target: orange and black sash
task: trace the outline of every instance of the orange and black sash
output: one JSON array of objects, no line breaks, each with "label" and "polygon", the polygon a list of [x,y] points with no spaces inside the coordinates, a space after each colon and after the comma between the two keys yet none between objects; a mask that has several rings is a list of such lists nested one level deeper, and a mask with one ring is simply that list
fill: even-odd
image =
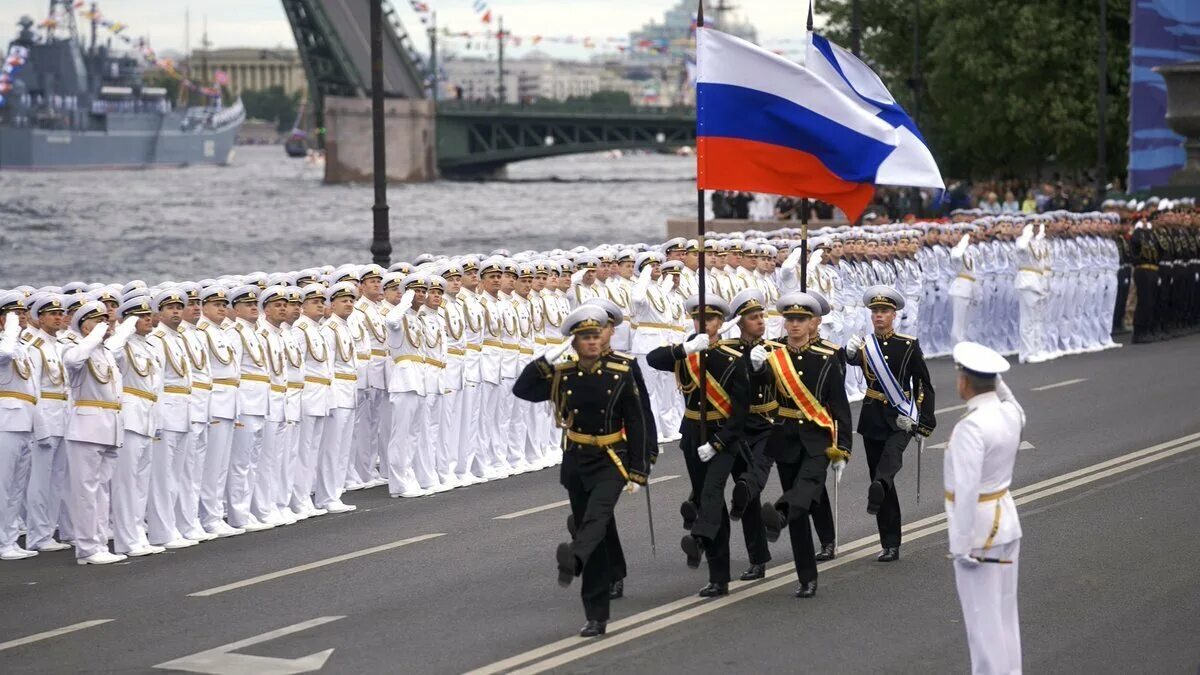
[{"label": "orange and black sash", "polygon": [[[707,384],[706,391],[709,405],[724,418],[729,418],[732,414],[732,401],[727,393],[716,379],[710,375],[706,380]],[[700,379],[700,364],[699,353],[694,353],[687,356],[685,363],[686,369],[693,381],[698,386]]]},{"label": "orange and black sash", "polygon": [[828,411],[816,398],[805,385],[795,368],[787,349],[776,349],[769,353],[768,360],[774,374],[779,391],[791,399],[807,420],[829,430],[831,434],[835,432],[835,423]]}]

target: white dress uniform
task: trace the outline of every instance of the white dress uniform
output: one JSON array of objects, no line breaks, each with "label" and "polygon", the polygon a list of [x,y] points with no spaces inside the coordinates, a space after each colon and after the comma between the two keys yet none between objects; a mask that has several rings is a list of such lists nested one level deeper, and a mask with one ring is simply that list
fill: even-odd
[{"label": "white dress uniform", "polygon": [[[145,525],[151,491],[153,464],[153,446],[161,425],[159,402],[162,392],[163,366],[160,354],[145,336],[130,335],[123,345],[110,340],[106,345],[120,370],[122,383],[121,416],[124,427],[122,446],[118,452],[111,479],[111,514],[114,551],[123,554],[140,554],[151,547]],[[170,543],[172,548],[184,548],[191,545],[176,534],[160,543]],[[144,313],[151,312],[147,298]]]},{"label": "white dress uniform", "polygon": [[[328,415],[322,433],[313,488],[313,501],[316,508],[333,514],[353,510],[357,506],[344,504],[340,498],[348,475],[353,429],[354,413],[357,400],[358,369],[354,343],[345,320],[333,314],[324,321],[321,332],[332,361],[333,378],[331,386]],[[332,300],[342,294],[353,296],[356,291],[349,285],[340,287],[336,285],[329,289],[327,296]]]},{"label": "white dress uniform", "polygon": [[67,545],[57,543],[53,537],[55,530],[59,530],[60,538],[64,538],[70,530],[65,502],[67,495],[67,459],[63,439],[68,406],[66,374],[61,358],[61,347],[55,337],[39,328],[32,331],[27,350],[36,370],[39,386],[38,402],[35,409],[34,440],[30,461],[30,475],[26,497],[26,549],[31,550],[58,550]]},{"label": "white dress uniform", "polygon": [[426,482],[421,482],[421,488],[435,492],[441,492],[454,488],[449,458],[446,454],[442,428],[443,386],[442,382],[446,368],[446,342],[445,325],[439,312],[424,305],[418,313],[424,337],[421,353],[424,359],[425,386],[426,394],[424,398],[425,440],[424,446],[419,449],[423,456],[420,465],[429,468],[429,475]]},{"label": "white dress uniform", "polygon": [[26,496],[38,403],[39,379],[29,347],[20,341],[20,328],[15,310],[24,308],[21,294],[9,292],[0,301],[13,311],[3,316],[3,332],[0,336],[0,555],[6,560],[30,557],[36,554],[18,546],[18,516]]},{"label": "white dress uniform", "polygon": [[[225,505],[232,450],[234,441],[240,379],[240,360],[227,332],[204,317],[197,324],[198,333],[202,336],[210,370],[212,389],[209,401],[209,421],[208,442],[202,472],[199,512],[202,527],[208,532],[220,536],[230,536],[241,532],[223,521],[226,511]],[[225,292],[219,289],[210,294],[225,297]],[[211,297],[207,289],[204,294]]]},{"label": "white dress uniform", "polygon": [[1018,294],[1019,312],[1019,330],[1020,334],[1019,357],[1020,362],[1037,362],[1045,359],[1045,324],[1044,320],[1045,308],[1049,290],[1045,274],[1033,245],[1033,227],[1028,225],[1017,240],[1013,255],[1017,270],[1014,283]]},{"label": "white dress uniform", "polygon": [[296,489],[296,473],[299,451],[301,422],[306,372],[306,362],[300,343],[296,338],[291,324],[283,323],[280,327],[280,338],[283,343],[287,375],[287,390],[285,400],[285,423],[284,438],[281,449],[279,480],[280,489],[276,496],[276,506],[279,512],[285,515],[289,510],[298,519],[308,518],[307,504],[293,502]]},{"label": "white dress uniform", "polygon": [[505,477],[513,473],[507,462],[508,441],[504,433],[512,426],[504,421],[503,415],[506,407],[511,412],[512,402],[508,390],[502,387],[506,346],[505,318],[511,315],[511,306],[485,291],[478,296],[484,311],[483,324],[484,333],[481,372],[484,390],[484,406],[481,422],[482,447],[487,449],[486,458],[482,457],[486,478],[490,480]]},{"label": "white dress uniform", "polygon": [[[426,464],[425,403],[426,390],[425,359],[422,352],[425,336],[423,324],[418,312],[409,306],[390,312],[386,320],[391,368],[388,378],[393,424],[387,452],[388,482],[389,492],[392,497],[417,497],[429,494],[422,486],[422,479],[427,487],[435,483],[432,467]],[[410,287],[415,281],[410,278],[404,286]]]},{"label": "white dress uniform", "polygon": [[[265,340],[259,335],[257,326],[239,317],[230,329],[227,336],[235,354],[234,359],[239,365],[239,386],[237,390],[237,416],[227,479],[227,515],[229,524],[234,527],[251,531],[269,528],[274,525],[259,522],[250,512],[257,468],[263,448],[265,428],[272,382],[267,373],[268,354]],[[234,290],[230,299],[238,299]]]},{"label": "white dress uniform", "polygon": [[[945,507],[948,520],[950,553],[955,556],[956,583],[970,647],[973,674],[1020,673],[1022,669],[1017,599],[1017,589],[1021,528],[1013,498],[1009,491],[1025,418],[1022,408],[1001,379],[995,391],[977,395],[967,401],[967,414],[954,426],[944,458]],[[986,374],[1008,369],[1002,357],[978,344],[967,343],[956,346],[954,359],[965,368]],[[973,563],[968,558],[1010,561],[1003,563]]]},{"label": "white dress uniform", "polygon": [[463,365],[462,413],[458,434],[458,476],[464,484],[481,482],[485,476],[488,463],[487,436],[481,431],[485,418],[487,384],[483,382],[484,336],[485,316],[483,306],[474,292],[464,288],[453,298],[464,321],[463,344],[465,351]]},{"label": "white dress uniform", "polygon": [[[514,458],[517,464],[524,464],[532,468],[540,468],[542,464],[542,449],[538,442],[538,424],[541,410],[532,403],[513,396],[514,436]],[[518,372],[534,359],[536,343],[535,336],[537,331],[531,292],[526,298],[514,292],[510,298],[517,320],[516,343],[518,347]],[[521,273],[529,272],[532,277],[532,265]]]},{"label": "white dress uniform", "polygon": [[301,351],[304,368],[304,381],[301,393],[301,413],[298,436],[299,440],[292,471],[293,481],[290,500],[291,509],[298,514],[315,515],[317,510],[312,499],[312,495],[321,443],[327,418],[330,410],[334,375],[330,348],[326,343],[318,323],[302,314],[291,327],[292,337]]},{"label": "white dress uniform", "polygon": [[151,544],[161,546],[184,538],[176,521],[181,480],[191,480],[185,473],[185,466],[188,462],[191,422],[191,379],[188,359],[182,337],[178,331],[160,325],[147,340],[156,349],[162,368],[162,392],[159,402],[160,429],[152,448],[150,495],[146,516],[148,538]]},{"label": "white dress uniform", "polygon": [[956,344],[966,340],[971,326],[972,310],[978,298],[976,274],[978,265],[977,247],[972,246],[966,234],[962,239],[951,252],[951,257],[958,265],[957,275],[950,285],[949,293],[951,297],[952,309],[951,343]]},{"label": "white dress uniform", "polygon": [[355,311],[348,320],[354,334],[363,336],[360,345],[361,353],[369,356],[359,375],[365,374],[365,384],[360,382],[360,399],[356,414],[354,442],[354,454],[351,469],[351,480],[365,487],[382,484],[382,478],[377,466],[387,444],[391,426],[387,377],[389,371],[387,349],[388,336],[378,304],[362,296],[355,304]]},{"label": "white dress uniform", "polygon": [[[111,354],[100,345],[104,336],[98,325],[85,337],[64,349],[63,358],[69,385],[71,406],[67,417],[65,439],[68,454],[69,506],[75,534],[74,542],[77,562],[111,562],[124,558],[120,556],[109,556],[107,549],[107,523],[109,511],[109,483],[124,431],[121,406],[122,376]],[[106,313],[103,303],[90,302],[78,309],[73,320],[77,326],[92,316],[104,317]]]},{"label": "white dress uniform", "polygon": [[650,396],[660,443],[668,442],[678,434],[681,420],[677,416],[675,381],[672,373],[650,368],[646,362],[646,355],[655,349],[674,343],[675,335],[682,332],[673,317],[673,308],[667,293],[660,285],[651,279],[650,267],[647,262],[640,270],[632,292],[633,322],[637,324],[633,337],[631,352],[638,361]]},{"label": "white dress uniform", "polygon": [[462,418],[471,415],[464,410],[464,384],[467,353],[466,328],[462,305],[452,296],[445,294],[438,315],[443,327],[445,343],[445,366],[441,375],[442,397],[439,422],[441,446],[438,453],[446,459],[446,475],[439,475],[442,484],[457,487],[468,483],[464,480],[470,461],[463,449]]},{"label": "white dress uniform", "polygon": [[[505,471],[510,474],[527,472],[533,468],[524,458],[523,446],[526,432],[526,418],[517,406],[518,399],[510,394],[512,386],[520,372],[521,360],[521,326],[514,295],[501,292],[494,305],[499,312],[502,344],[501,361],[501,385],[496,416],[500,429],[500,436],[504,442],[504,453],[500,458]],[[596,283],[600,297],[607,297],[602,284]],[[532,347],[532,338],[530,337],[530,350]]]},{"label": "white dress uniform", "polygon": [[199,514],[200,497],[208,446],[210,423],[210,403],[212,391],[212,376],[204,335],[195,325],[185,321],[181,325],[181,336],[191,375],[191,427],[188,451],[182,473],[179,477],[179,493],[177,515],[177,525],[185,538],[195,540],[208,538]]},{"label": "white dress uniform", "polygon": [[623,322],[615,329],[610,343],[613,350],[629,351],[631,346],[633,327],[631,323],[631,297],[633,282],[620,276],[612,277],[607,281],[608,297],[621,308],[623,315]]},{"label": "white dress uniform", "polygon": [[[269,381],[268,402],[264,425],[262,448],[254,476],[251,512],[259,521],[271,525],[290,524],[296,522],[293,514],[281,512],[277,506],[285,489],[280,480],[287,426],[287,389],[288,377],[285,347],[282,337],[283,327],[274,325],[260,317],[258,324],[264,350]],[[269,287],[260,298],[260,308],[272,299]]]}]

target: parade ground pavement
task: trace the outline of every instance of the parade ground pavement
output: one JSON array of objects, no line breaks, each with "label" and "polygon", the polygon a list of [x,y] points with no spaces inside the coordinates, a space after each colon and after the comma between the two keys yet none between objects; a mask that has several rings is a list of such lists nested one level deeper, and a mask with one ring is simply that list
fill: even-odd
[{"label": "parade ground pavement", "polygon": [[[967,644],[946,546],[941,474],[945,441],[965,407],[955,394],[953,365],[945,358],[930,362],[937,393],[938,428],[924,450],[920,504],[916,504],[917,450],[911,443],[899,479],[905,538],[899,563],[878,564],[874,519],[865,512],[867,472],[859,437],[839,492],[840,556],[821,566],[817,598],[799,601],[786,534],[774,546],[766,580],[733,583],[728,597],[706,600],[696,597],[707,573],[685,567],[678,506],[689,490],[679,449],[668,445],[653,472],[651,493],[658,553],[652,555],[645,495],[623,496],[616,513],[629,569],[625,598],[613,602],[607,636],[586,641],[575,635],[584,620],[577,582],[566,590],[556,586],[555,545],[567,539],[565,495],[554,468],[418,499],[389,499],[385,486],[345,495],[359,510],[103,567],[77,567],[70,551],[0,565],[0,673],[158,673],[171,671],[256,675],[319,671],[325,673],[601,672],[606,673],[946,673],[970,671]],[[1014,367],[1006,378],[1029,417],[1012,487],[1023,524],[1019,598],[1025,671],[1033,673],[1185,673],[1200,668],[1200,497],[1200,336]],[[748,563],[737,523],[732,538],[734,578]],[[780,490],[774,474],[764,497],[773,500]]]}]

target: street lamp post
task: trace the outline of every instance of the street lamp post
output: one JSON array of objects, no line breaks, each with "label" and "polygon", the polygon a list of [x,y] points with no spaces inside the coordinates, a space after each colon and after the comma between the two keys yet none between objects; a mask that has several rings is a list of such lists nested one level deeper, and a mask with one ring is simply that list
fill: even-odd
[{"label": "street lamp post", "polygon": [[392,249],[389,230],[389,209],[386,198],[386,172],[382,48],[382,0],[370,0],[370,41],[372,108],[373,162],[374,191],[373,220],[373,239],[370,249],[375,263],[384,267],[389,266]]}]

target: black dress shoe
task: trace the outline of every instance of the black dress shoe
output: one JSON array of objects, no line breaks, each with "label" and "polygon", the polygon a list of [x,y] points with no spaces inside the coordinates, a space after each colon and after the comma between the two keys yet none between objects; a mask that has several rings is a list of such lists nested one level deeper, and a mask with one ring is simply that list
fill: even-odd
[{"label": "black dress shoe", "polygon": [[746,482],[740,480],[735,482],[733,489],[729,516],[732,521],[739,521],[750,500],[750,488]]},{"label": "black dress shoe", "polygon": [[877,562],[892,562],[900,560],[899,547],[885,547],[877,558]]},{"label": "black dress shoe", "polygon": [[569,544],[565,543],[559,543],[556,554],[558,573],[558,584],[564,588],[570,585],[575,575],[577,565],[575,556],[572,552]]},{"label": "black dress shoe", "polygon": [[681,541],[681,547],[687,556],[686,561],[687,566],[692,569],[697,569],[700,565],[703,549],[701,542],[697,537],[690,535],[685,535]]},{"label": "black dress shoe", "polygon": [[879,514],[885,494],[883,483],[879,481],[873,481],[870,486],[868,492],[867,513],[873,515]]},{"label": "black dress shoe", "polygon": [[624,585],[623,580],[616,580],[610,586],[609,599],[618,599],[624,597]]},{"label": "black dress shoe", "polygon": [[808,582],[804,582],[800,584],[794,594],[795,598],[809,598],[814,597],[817,591],[817,580],[813,580]]},{"label": "black dress shoe", "polygon": [[767,540],[772,543],[778,540],[785,522],[783,516],[773,504],[763,504],[761,508],[761,516]]},{"label": "black dress shoe", "polygon": [[579,632],[580,637],[588,638],[603,635],[606,633],[606,622],[604,621],[589,620]]},{"label": "black dress shoe", "polygon": [[690,500],[685,500],[680,507],[680,513],[683,519],[683,529],[690,531],[694,525],[698,515],[695,503]]},{"label": "black dress shoe", "polygon": [[827,544],[823,544],[820,551],[813,557],[816,561],[821,562],[833,560],[836,556],[836,543],[829,543]]},{"label": "black dress shoe", "polygon": [[765,564],[752,564],[738,577],[743,581],[749,581],[761,579],[765,578]]},{"label": "black dress shoe", "polygon": [[712,597],[724,596],[728,594],[728,583],[722,582],[710,582],[699,591],[698,595],[705,598]]},{"label": "black dress shoe", "polygon": [[573,541],[575,537],[577,529],[575,521],[573,514],[569,514],[567,518],[567,529]]}]

